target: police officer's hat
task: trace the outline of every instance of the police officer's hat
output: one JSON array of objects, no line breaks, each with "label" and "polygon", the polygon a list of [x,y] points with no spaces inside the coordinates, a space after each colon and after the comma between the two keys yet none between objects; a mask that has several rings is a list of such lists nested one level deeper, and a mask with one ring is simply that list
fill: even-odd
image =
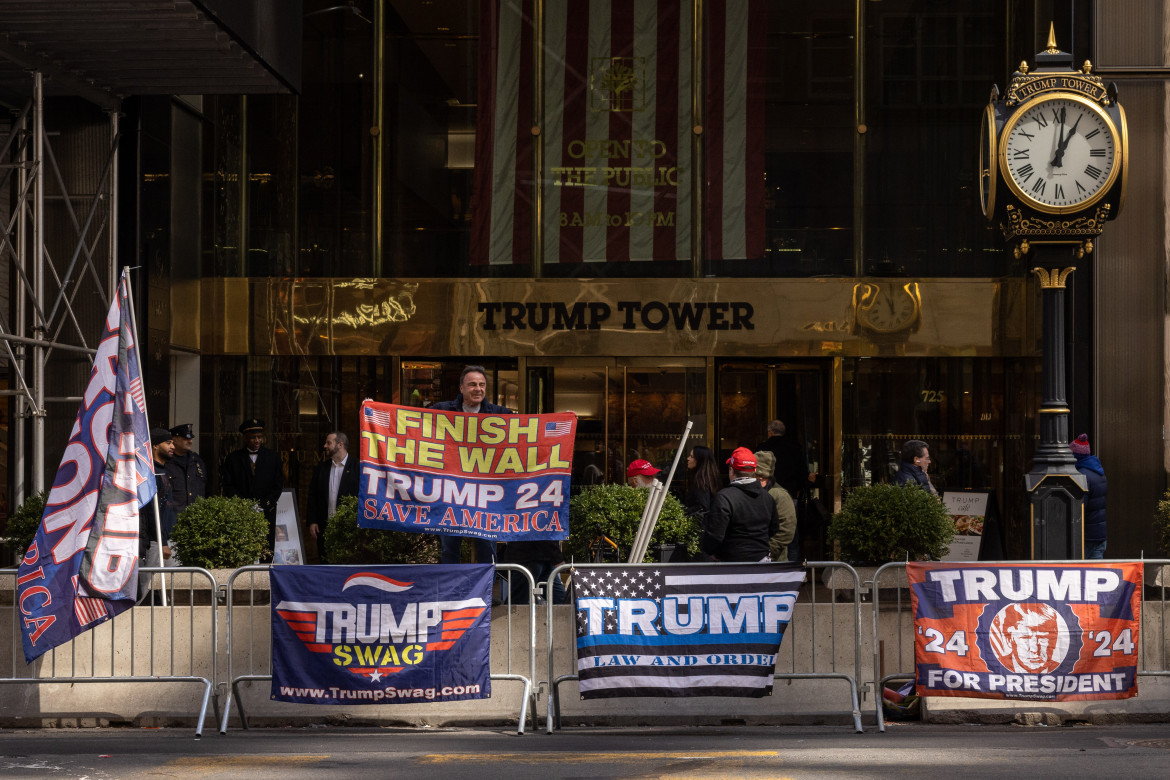
[{"label": "police officer's hat", "polygon": [[245,420],[239,427],[239,433],[246,435],[255,432],[264,432],[264,422],[255,418],[250,418]]},{"label": "police officer's hat", "polygon": [[174,427],[170,428],[170,432],[177,438],[193,439],[193,424],[181,424]]}]

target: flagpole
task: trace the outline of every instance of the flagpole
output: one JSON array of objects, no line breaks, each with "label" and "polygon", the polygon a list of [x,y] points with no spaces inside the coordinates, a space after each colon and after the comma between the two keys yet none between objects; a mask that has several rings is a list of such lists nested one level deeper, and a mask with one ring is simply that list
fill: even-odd
[{"label": "flagpole", "polygon": [[646,552],[669,487],[693,425],[693,421],[688,420],[681,438],[680,443],[665,482],[657,493],[652,489],[647,496],[647,503],[635,540],[634,547],[631,551],[628,563],[641,563]]},{"label": "flagpole", "polygon": [[[138,330],[131,283],[129,272],[130,268],[126,267],[122,272],[122,279],[125,283],[126,288],[127,308],[136,346],[141,343]],[[155,531],[158,547],[160,568],[164,567],[160,514],[158,504],[157,475],[155,496],[152,501]],[[167,599],[165,578],[162,578],[162,606],[167,607]],[[145,402],[143,408],[143,415],[148,433],[151,429]],[[152,444],[151,451],[151,465],[153,473],[155,467]],[[142,374],[141,355],[141,350],[139,350],[139,374]],[[145,392],[143,396],[145,401]]]},{"label": "flagpole", "polygon": [[644,549],[643,538],[652,524],[647,521],[654,509],[659,493],[666,488],[656,480],[648,489],[646,500],[636,533],[630,551],[627,563],[640,563],[645,554]]}]

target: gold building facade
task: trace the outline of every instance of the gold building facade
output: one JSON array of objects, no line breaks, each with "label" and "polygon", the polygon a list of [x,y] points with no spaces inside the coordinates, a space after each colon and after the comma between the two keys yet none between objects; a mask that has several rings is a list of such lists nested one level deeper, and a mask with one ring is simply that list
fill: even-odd
[{"label": "gold building facade", "polygon": [[[687,419],[696,422],[693,441],[723,452],[762,441],[767,420],[780,417],[806,450],[817,496],[830,510],[852,486],[889,479],[903,440],[920,437],[931,445],[939,488],[992,490],[1001,516],[1006,557],[1026,557],[1029,532],[1023,480],[1035,448],[1040,366],[1039,293],[1025,259],[1014,257],[980,212],[977,169],[980,116],[992,88],[1043,47],[1051,21],[1060,45],[1118,87],[1130,121],[1131,167],[1127,207],[1073,276],[1068,297],[1070,401],[1074,433],[1088,432],[1109,474],[1109,555],[1153,554],[1150,515],[1165,486],[1165,117],[1169,24],[1161,3],[1021,0],[761,2],[754,0],[559,3],[401,0],[304,1],[300,94],[222,96],[130,105],[143,165],[133,171],[139,255],[152,259],[142,320],[151,340],[148,362],[155,418],[196,423],[197,447],[212,466],[238,444],[236,426],[247,416],[263,417],[287,467],[287,484],[305,488],[327,431],[354,431],[362,398],[422,405],[453,396],[464,363],[484,364],[496,401],[524,412],[573,410],[581,417],[573,484],[618,480],[634,457],[667,464]],[[805,552],[825,555],[819,528]]]}]

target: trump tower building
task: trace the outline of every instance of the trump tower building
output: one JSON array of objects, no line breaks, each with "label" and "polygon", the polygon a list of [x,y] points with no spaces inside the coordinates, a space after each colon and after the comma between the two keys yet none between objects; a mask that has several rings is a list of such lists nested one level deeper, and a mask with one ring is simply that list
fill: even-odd
[{"label": "trump tower building", "polygon": [[[4,273],[0,275],[0,486],[3,515],[48,483],[62,457],[117,272],[132,266],[151,422],[192,423],[214,490],[242,419],[260,417],[301,502],[326,433],[340,429],[355,438],[363,398],[419,406],[454,397],[464,364],[486,366],[490,399],[521,412],[576,412],[573,488],[623,480],[626,463],[640,458],[667,468],[687,419],[695,422],[690,441],[721,454],[762,441],[768,420],[782,419],[816,475],[812,492],[830,512],[851,487],[890,480],[905,439],[927,441],[939,490],[990,490],[999,513],[1004,558],[1029,558],[1029,500],[1023,484],[1037,446],[1041,381],[1041,290],[1030,266],[980,210],[979,124],[991,92],[1045,47],[1051,25],[1058,46],[1116,88],[1130,120],[1126,206],[1069,278],[1064,312],[1071,435],[1086,432],[1109,472],[1109,555],[1155,554],[1151,515],[1166,486],[1166,164],[1170,21],[1163,3],[1146,0],[818,0],[188,0],[135,2],[0,0],[0,104],[3,108]],[[806,556],[831,557],[819,529],[806,529]],[[686,490],[683,468],[671,488]]]}]

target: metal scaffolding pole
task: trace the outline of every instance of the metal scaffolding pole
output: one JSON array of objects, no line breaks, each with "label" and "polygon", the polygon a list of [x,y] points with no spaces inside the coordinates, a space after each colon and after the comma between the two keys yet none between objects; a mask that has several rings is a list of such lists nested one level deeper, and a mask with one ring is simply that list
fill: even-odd
[{"label": "metal scaffolding pole", "polygon": [[[34,299],[37,308],[43,312],[44,290],[44,177],[43,153],[44,131],[43,75],[39,71],[34,74],[33,119],[34,198],[33,213],[33,240],[32,251]],[[31,411],[33,423],[32,450],[32,487],[34,494],[44,490],[45,420],[44,396],[45,362],[45,347],[37,344],[33,349],[33,381],[34,407]],[[40,314],[34,324],[33,336],[38,342],[45,339],[47,324]]]},{"label": "metal scaffolding pole", "polygon": [[[25,421],[29,408],[27,399],[22,396],[16,398],[14,412],[11,418],[13,427],[13,462],[12,469],[13,479],[12,508],[20,506],[26,498],[26,473],[25,456],[26,448]],[[17,145],[19,162],[16,169],[17,173],[18,193],[25,193],[28,185],[29,146],[27,141],[28,117],[29,111],[25,110],[14,130],[19,136]],[[27,278],[27,261],[24,228],[28,218],[27,199],[22,195],[17,206],[18,226],[16,233],[16,260],[18,272]],[[23,339],[25,332],[26,305],[23,287],[18,285],[11,292],[14,302],[14,333]],[[18,357],[11,363],[10,372],[23,379],[27,367],[25,347],[17,345]]]},{"label": "metal scaffolding pole", "polygon": [[[87,276],[108,301],[117,283],[116,183],[120,120],[116,110],[109,111],[109,151],[93,199],[80,221],[63,175],[47,142],[42,73],[32,73],[32,95],[27,108],[13,119],[13,131],[0,148],[0,158],[12,161],[1,166],[7,173],[11,198],[11,216],[0,229],[0,259],[9,260],[17,278],[9,299],[10,310],[0,312],[0,357],[7,358],[9,385],[0,395],[13,398],[11,461],[13,507],[46,488],[46,408],[49,403],[78,402],[69,386],[49,397],[46,385],[46,368],[55,350],[70,354],[97,352],[86,344],[85,329],[74,311],[73,302]],[[57,272],[44,240],[48,231],[45,204],[49,196],[61,202],[77,239],[64,277]],[[59,341],[65,322],[71,322],[81,345]],[[46,192],[46,163],[51,163],[59,193],[50,196]],[[104,243],[108,249],[106,274],[95,261],[94,251]],[[55,301],[47,301],[47,285],[55,284]],[[104,202],[109,207],[106,218],[98,218],[99,206]],[[52,234],[60,240],[62,226],[55,226]]]},{"label": "metal scaffolding pole", "polygon": [[118,248],[118,227],[117,223],[118,211],[118,155],[120,131],[118,110],[109,111],[111,152],[108,200],[108,224],[107,301],[112,301],[116,293],[118,274],[117,252]]}]

